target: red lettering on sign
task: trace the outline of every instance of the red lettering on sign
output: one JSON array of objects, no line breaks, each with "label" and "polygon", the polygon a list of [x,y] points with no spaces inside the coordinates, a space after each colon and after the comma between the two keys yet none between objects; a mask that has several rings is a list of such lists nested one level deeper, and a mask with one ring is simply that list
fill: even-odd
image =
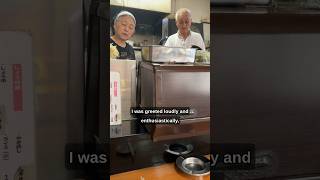
[{"label": "red lettering on sign", "polygon": [[117,97],[118,83],[117,81],[114,81],[114,96]]},{"label": "red lettering on sign", "polygon": [[22,111],[23,109],[23,99],[22,82],[22,68],[21,64],[14,64],[12,68],[13,72],[12,82],[13,88],[13,99],[14,111]]}]

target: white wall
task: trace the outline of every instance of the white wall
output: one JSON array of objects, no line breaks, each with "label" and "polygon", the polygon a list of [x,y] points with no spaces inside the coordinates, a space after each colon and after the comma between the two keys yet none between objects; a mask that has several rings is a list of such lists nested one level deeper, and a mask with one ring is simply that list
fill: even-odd
[{"label": "white wall", "polygon": [[203,29],[204,33],[204,41],[206,45],[206,47],[210,46],[210,0],[172,0],[171,3],[171,10],[172,10],[170,15],[168,17],[174,19],[175,13],[178,9],[183,8],[187,8],[191,10],[192,16],[192,21],[195,23],[207,22],[208,23],[204,23]]},{"label": "white wall", "polygon": [[175,12],[180,8],[186,8],[191,9],[193,22],[199,23],[203,20],[206,20],[206,22],[210,22],[210,0],[172,0],[171,10],[171,17],[174,17]]}]

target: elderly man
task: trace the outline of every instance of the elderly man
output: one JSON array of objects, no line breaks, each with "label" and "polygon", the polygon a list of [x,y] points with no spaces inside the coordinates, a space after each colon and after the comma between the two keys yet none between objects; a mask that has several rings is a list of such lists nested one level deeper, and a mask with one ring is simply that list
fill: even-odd
[{"label": "elderly man", "polygon": [[175,15],[176,25],[178,29],[178,32],[170,36],[169,37],[166,42],[164,46],[177,47],[191,48],[192,46],[196,46],[202,49],[203,50],[205,50],[205,45],[203,40],[200,34],[192,31],[190,29],[192,21],[191,15],[191,11],[190,10],[185,8],[182,8],[177,11]]},{"label": "elderly man", "polygon": [[136,22],[135,18],[132,13],[131,13],[127,11],[122,11],[115,17],[113,26],[114,30],[114,35],[111,36],[110,40],[110,44],[111,44],[116,47],[119,53],[119,57],[116,58],[120,59],[130,59],[135,60],[135,55],[133,47],[126,42],[128,40],[132,37],[135,31]]}]

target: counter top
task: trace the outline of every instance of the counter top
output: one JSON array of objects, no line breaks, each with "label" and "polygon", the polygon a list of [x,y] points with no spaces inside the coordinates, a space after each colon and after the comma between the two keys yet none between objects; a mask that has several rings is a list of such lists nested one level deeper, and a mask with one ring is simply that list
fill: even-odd
[{"label": "counter top", "polygon": [[184,63],[186,64],[182,63],[150,63],[154,65],[154,66],[169,67],[200,67],[198,66],[203,67],[210,67],[210,64],[194,63]]},{"label": "counter top", "polygon": [[157,63],[153,62],[143,61],[141,64],[143,67],[151,70],[155,69],[160,70],[166,70],[183,71],[202,71],[209,72],[210,70],[210,64],[194,63]]},{"label": "counter top", "polygon": [[[165,144],[178,143],[191,143],[194,147],[194,151],[189,155],[203,155],[210,154],[210,136],[199,136],[195,137],[178,139],[162,141],[157,142],[153,142],[149,134],[144,134],[142,135],[138,135],[125,137],[115,138],[110,140],[110,160],[112,165],[110,168],[110,174],[116,174],[150,167],[154,167],[166,164],[168,161],[164,156]],[[134,150],[134,154],[123,155],[117,154],[117,146],[126,144],[129,142]]]},{"label": "counter top", "polygon": [[175,167],[175,163],[167,163],[169,164],[164,164],[159,166],[146,168],[132,171],[123,173],[117,174],[110,176],[110,180],[122,180],[126,179],[135,180],[159,180],[163,179],[182,180],[210,180],[210,175],[207,175],[202,177],[198,177],[187,175],[181,172]]}]

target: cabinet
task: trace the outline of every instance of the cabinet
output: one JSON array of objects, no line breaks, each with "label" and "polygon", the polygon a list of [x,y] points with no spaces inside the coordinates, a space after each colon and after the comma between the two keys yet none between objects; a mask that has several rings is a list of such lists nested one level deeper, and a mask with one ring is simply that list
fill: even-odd
[{"label": "cabinet", "polygon": [[151,133],[154,141],[194,136],[206,134],[209,134],[210,130],[210,66],[205,65],[183,64],[162,64],[142,62],[139,69],[140,71],[139,79],[140,79],[141,94],[140,107],[189,107],[194,113],[186,116],[181,116],[180,124],[174,125],[170,124],[162,124],[148,125],[147,127]]}]

